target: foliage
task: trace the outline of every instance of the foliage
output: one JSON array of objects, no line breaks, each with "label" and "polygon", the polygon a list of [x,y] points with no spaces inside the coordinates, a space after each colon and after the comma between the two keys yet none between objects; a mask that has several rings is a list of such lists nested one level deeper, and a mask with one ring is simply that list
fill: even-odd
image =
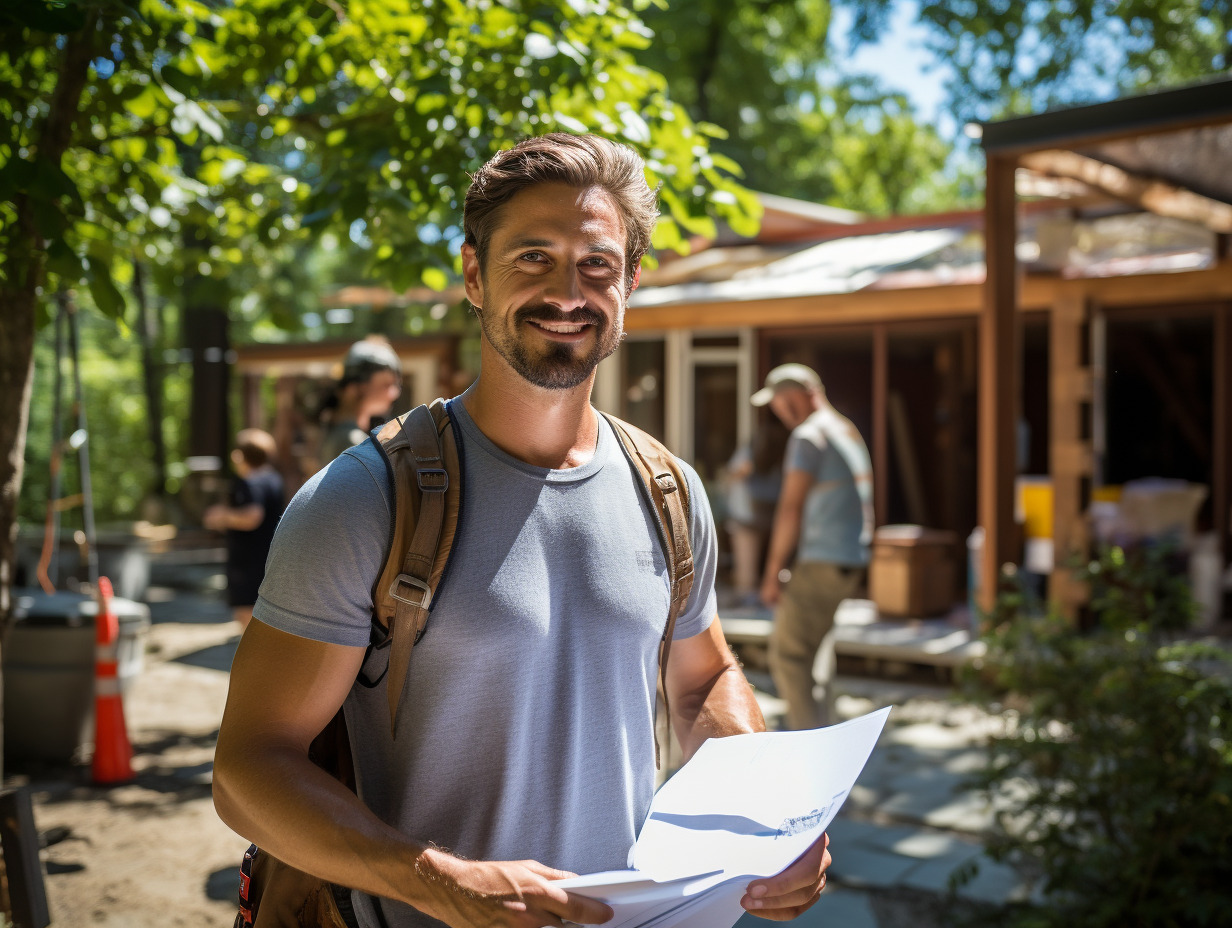
[{"label": "foliage", "polygon": [[[1013,114],[1027,114],[1062,105],[1095,101],[1129,93],[1195,82],[1232,69],[1232,6],[1222,0],[1040,0],[1036,2],[1005,2],[1001,0],[925,0],[919,4],[919,21],[929,28],[928,50],[954,70],[948,89],[956,114],[963,120],[997,118]],[[845,0],[855,13],[854,35],[857,42],[874,40],[897,0]]]},{"label": "foliage", "polygon": [[227,311],[240,295],[256,296],[239,314],[255,326],[264,314],[284,328],[296,328],[310,307],[307,250],[327,233],[348,246],[346,265],[400,290],[419,284],[439,290],[455,271],[460,204],[468,174],[496,150],[529,133],[590,130],[627,141],[646,155],[649,182],[663,185],[665,212],[653,239],[657,248],[684,247],[686,235],[712,232],[718,219],[746,233],[755,230],[759,204],[734,178],[735,165],[708,151],[713,129],[697,125],[667,96],[664,78],[634,60],[650,35],[632,9],[602,0],[478,0],[357,0],[307,5],[289,0],[242,0],[217,4],[188,0],[21,0],[0,5],[0,626],[10,613],[8,578],[22,476],[36,323],[48,323],[52,294],[74,288],[80,305],[97,307],[127,336],[134,313],[133,275],[140,261],[154,299],[176,308],[194,360],[194,396],[212,379],[208,349],[227,346]]},{"label": "foliage", "polygon": [[1166,569],[1168,552],[1157,550],[1139,555],[1110,547],[1082,571],[1093,590],[1094,628],[1082,634],[1060,617],[1022,612],[1022,600],[1011,593],[999,601],[984,667],[967,677],[968,693],[980,701],[1007,699],[1012,720],[1005,733],[991,740],[988,763],[976,778],[979,785],[996,791],[1005,801],[987,851],[995,860],[1015,862],[1041,875],[1048,895],[1046,908],[1026,907],[1005,915],[1010,924],[1041,926],[1200,926],[1226,923],[1227,850],[1232,833],[1232,651],[1168,637],[1194,614],[1187,592]]},{"label": "foliage", "polygon": [[[102,0],[55,7],[31,2],[15,11],[0,48],[0,112],[8,129],[0,140],[0,201],[22,194],[31,199],[51,271],[66,283],[86,282],[100,310],[121,316],[128,264],[134,251],[168,271],[159,280],[166,288],[192,272],[224,298],[238,291],[229,285],[259,251],[328,230],[360,243],[371,273],[400,289],[416,284],[441,285],[455,261],[453,243],[467,171],[523,134],[551,129],[588,130],[623,138],[647,153],[651,182],[663,181],[670,214],[659,233],[660,244],[680,241],[672,221],[695,227],[710,213],[747,225],[752,201],[706,152],[707,136],[666,96],[663,78],[633,61],[632,53],[649,42],[646,28],[624,7],[605,3],[423,4],[412,1],[309,6],[284,0],[250,0],[212,8],[186,0],[142,0],[133,6]],[[63,160],[39,158],[40,133],[70,41],[82,42],[90,62],[73,133]],[[0,272],[11,283],[24,271],[6,259]],[[21,233],[12,222],[0,226],[0,243]],[[0,213],[15,215],[10,201]]]},{"label": "foliage", "polygon": [[745,169],[745,181],[752,189],[879,214],[940,210],[973,204],[975,188],[964,172],[946,164],[952,149],[933,127],[919,123],[905,94],[884,91],[870,76],[838,76],[825,66],[831,0],[702,0],[694,3],[667,3],[648,9],[643,17],[657,39],[638,57],[666,77],[673,97],[687,106],[694,118],[721,126],[726,136],[712,145]]},{"label": "foliage", "polygon": [[[146,407],[142,395],[142,373],[139,342],[120,333],[112,323],[96,313],[79,313],[81,372],[96,518],[99,524],[130,521],[141,516],[141,506],[155,481]],[[31,408],[26,460],[27,470],[17,515],[23,524],[42,525],[49,496],[55,386],[54,325],[40,330],[35,347],[35,401]],[[171,447],[182,447],[186,424],[181,410],[188,407],[188,379],[185,371],[175,364],[163,365],[164,402],[163,434]],[[73,393],[73,367],[66,355],[61,361],[61,439],[66,439],[78,426],[70,405]],[[70,497],[81,492],[82,483],[76,453],[65,449],[61,474],[61,497]],[[81,526],[80,511],[75,507],[61,517],[64,528]],[[174,460],[169,490],[175,492],[183,466]]]}]

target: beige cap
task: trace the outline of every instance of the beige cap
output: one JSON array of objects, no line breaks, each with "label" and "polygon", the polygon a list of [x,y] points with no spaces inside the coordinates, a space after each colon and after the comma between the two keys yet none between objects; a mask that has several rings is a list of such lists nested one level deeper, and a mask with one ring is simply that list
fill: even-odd
[{"label": "beige cap", "polygon": [[818,374],[807,366],[796,363],[787,363],[774,368],[768,374],[763,387],[751,396],[752,405],[760,407],[769,404],[775,395],[782,389],[795,388],[807,390],[820,390],[822,386]]}]

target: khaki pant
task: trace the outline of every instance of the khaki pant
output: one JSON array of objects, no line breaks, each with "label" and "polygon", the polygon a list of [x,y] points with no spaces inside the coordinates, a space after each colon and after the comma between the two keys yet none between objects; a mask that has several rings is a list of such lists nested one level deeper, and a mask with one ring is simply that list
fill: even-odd
[{"label": "khaki pant", "polygon": [[[835,673],[834,616],[840,601],[854,595],[863,584],[865,569],[825,563],[798,563],[792,569],[791,578],[785,586],[776,609],[769,641],[769,664],[778,695],[787,702],[787,726],[796,730],[813,728],[835,722],[833,677]],[[821,690],[819,702],[814,692],[818,686]],[[813,672],[817,664],[816,680]]]}]

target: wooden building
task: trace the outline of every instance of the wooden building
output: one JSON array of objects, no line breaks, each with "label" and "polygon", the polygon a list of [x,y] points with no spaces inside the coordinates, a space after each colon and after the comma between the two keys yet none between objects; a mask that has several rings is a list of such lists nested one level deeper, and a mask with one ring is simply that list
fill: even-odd
[{"label": "wooden building", "polygon": [[[1054,562],[1087,544],[1084,515],[1099,486],[1150,476],[1180,478],[1209,488],[1201,525],[1215,534],[1226,564],[1232,489],[1232,257],[1232,78],[1188,88],[984,125],[982,140],[989,168],[984,210],[872,220],[848,211],[763,195],[764,219],[757,238],[696,241],[688,256],[665,255],[643,278],[626,317],[627,339],[598,372],[595,403],[656,433],[697,468],[717,501],[722,467],[770,414],[747,403],[768,369],[796,360],[819,370],[832,402],[858,425],[873,455],[878,524],[909,522],[954,532],[957,559],[965,559],[962,541],[976,525],[986,530],[979,589],[990,596],[1004,563],[1023,561],[1023,543],[1015,512],[1015,488],[1024,477],[1051,484]],[[259,382],[273,371],[286,391],[297,377],[320,374],[346,350],[339,345],[246,347],[239,351],[249,424],[260,424]],[[471,376],[455,338],[397,340],[416,375],[407,402],[453,392]],[[1082,596],[1054,570],[1050,592],[1069,605]],[[373,293],[355,291],[353,303],[372,304]]]}]

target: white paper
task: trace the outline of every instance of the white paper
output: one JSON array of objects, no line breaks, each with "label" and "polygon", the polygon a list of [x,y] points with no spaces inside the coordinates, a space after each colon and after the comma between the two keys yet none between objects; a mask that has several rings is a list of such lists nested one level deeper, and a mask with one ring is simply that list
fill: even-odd
[{"label": "white paper", "polygon": [[890,711],[888,707],[837,725],[806,731],[757,733],[710,740],[655,794],[648,817],[629,856],[630,870],[592,874],[561,881],[559,886],[609,904],[616,913],[608,928],[721,928],[733,925],[743,912],[739,902],[750,879],[779,873],[818,840],[849,794],[874,747]]}]

